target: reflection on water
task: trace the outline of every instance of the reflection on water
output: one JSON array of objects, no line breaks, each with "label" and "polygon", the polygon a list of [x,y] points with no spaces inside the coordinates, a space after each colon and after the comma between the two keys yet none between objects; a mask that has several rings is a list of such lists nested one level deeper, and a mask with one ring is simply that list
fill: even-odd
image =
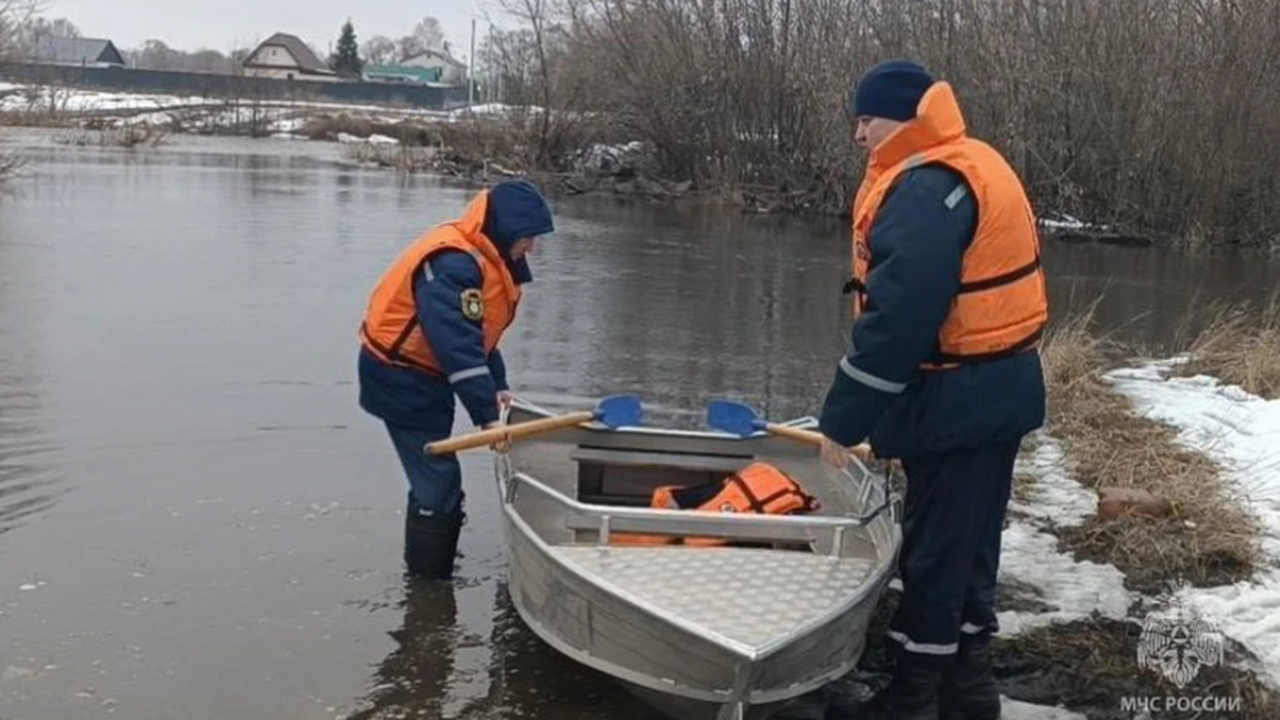
[{"label": "reflection on water", "polygon": [[[402,624],[390,633],[398,646],[376,667],[374,687],[366,696],[362,708],[347,715],[348,720],[382,720],[398,718],[485,720],[492,717],[575,718],[582,720],[643,720],[651,715],[608,678],[558,654],[529,631],[510,602],[505,581],[498,580],[495,587],[492,630],[488,636],[468,635],[458,613],[458,584],[409,581],[400,607],[404,614]],[[468,658],[482,656],[484,665],[467,670]]]},{"label": "reflection on water", "polygon": [[30,419],[37,409],[31,392],[14,387],[21,379],[0,376],[0,535],[16,527],[27,517],[47,510],[56,500],[56,487],[48,465],[41,457],[56,449]]},{"label": "reflection on water", "polygon": [[[383,429],[355,406],[355,332],[369,289],[392,257],[426,227],[456,216],[471,194],[427,178],[343,167],[332,144],[178,138],[156,151],[66,148],[29,133],[31,172],[0,206],[0,605],[5,641],[0,657],[0,717],[262,717],[638,719],[646,712],[612,683],[551,651],[522,625],[506,597],[498,502],[487,454],[463,457],[469,502],[459,582],[452,586],[406,583],[401,573],[404,479]],[[535,281],[503,348],[514,389],[553,409],[580,409],[613,392],[639,392],[651,423],[699,428],[712,397],[738,397],[778,420],[815,413],[846,343],[846,225],[578,199],[558,202],[558,233],[539,245],[533,260]],[[1168,342],[1196,296],[1262,298],[1274,287],[1275,264],[1231,257],[1200,260],[1136,249],[1050,245],[1045,249],[1055,311],[1106,295],[1098,310],[1101,324],[1143,344]]]},{"label": "reflection on water", "polygon": [[1221,253],[1209,255],[1191,255],[1143,248],[1067,245],[1049,242],[1045,249],[1045,262],[1050,274],[1052,312],[1059,317],[1071,310],[1082,310],[1097,301],[1096,314],[1100,331],[1112,333],[1117,340],[1159,352],[1168,351],[1185,339],[1186,329],[1203,320],[1203,312],[1216,302],[1248,302],[1256,305],[1265,304],[1278,287],[1280,266],[1275,258],[1244,253]]},{"label": "reflection on water", "polygon": [[41,371],[40,354],[34,341],[38,334],[35,328],[45,319],[38,289],[40,275],[32,265],[34,253],[28,248],[10,244],[0,225],[0,536],[16,527],[29,518],[53,506],[58,491],[49,455],[57,450],[57,444],[49,435],[42,423],[43,408],[42,395],[46,379]]},{"label": "reflection on water", "polygon": [[[461,640],[454,585],[450,583],[410,583],[406,587],[402,603],[403,621],[399,628],[390,632],[397,646],[378,666],[376,673],[377,684],[367,697],[370,708],[349,715],[350,720],[371,720],[382,717],[388,709],[395,710],[394,717],[440,718],[445,716],[442,707]],[[410,715],[404,711],[409,708],[414,709]]]}]

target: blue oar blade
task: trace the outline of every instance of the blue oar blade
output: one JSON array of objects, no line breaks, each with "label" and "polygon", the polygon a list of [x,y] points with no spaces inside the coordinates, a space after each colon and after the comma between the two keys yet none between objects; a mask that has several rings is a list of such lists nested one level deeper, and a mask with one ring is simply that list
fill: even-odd
[{"label": "blue oar blade", "polygon": [[643,417],[643,409],[639,397],[635,395],[616,395],[608,397],[601,401],[597,409],[597,419],[608,427],[615,429],[622,427],[641,425]]},{"label": "blue oar blade", "polygon": [[707,423],[712,428],[743,437],[747,437],[758,431],[763,424],[758,417],[753,409],[742,403],[726,400],[715,400],[708,405]]}]

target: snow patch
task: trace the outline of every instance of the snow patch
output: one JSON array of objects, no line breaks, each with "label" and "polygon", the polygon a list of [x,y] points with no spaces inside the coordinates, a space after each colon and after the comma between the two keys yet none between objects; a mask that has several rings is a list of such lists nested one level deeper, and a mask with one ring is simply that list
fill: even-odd
[{"label": "snow patch", "polygon": [[1075,217],[1064,213],[1052,213],[1037,220],[1041,227],[1053,230],[1085,232],[1083,231],[1106,231],[1111,229],[1107,226],[1086,222]]},{"label": "snow patch", "polygon": [[271,126],[274,132],[281,134],[294,134],[299,132],[304,129],[307,123],[305,119],[301,118],[288,118],[274,121]]},{"label": "snow patch", "polygon": [[1002,696],[1002,720],[1088,720],[1086,715],[1055,707],[1036,705],[1016,700]]},{"label": "snow patch", "polygon": [[[244,98],[236,99],[211,96],[104,92],[70,88],[0,83],[0,111],[50,110],[85,112],[93,111],[102,112],[162,110],[215,110],[232,106],[247,111],[251,108],[285,110],[311,110],[373,113],[382,118],[395,119],[409,117],[445,119],[451,114],[441,110],[418,109],[392,110],[384,106],[285,100],[271,100],[258,103]],[[284,132],[300,128],[283,128]]]},{"label": "snow patch", "polygon": [[1169,377],[1169,372],[1186,358],[1175,358],[1110,372],[1106,377],[1115,388],[1130,398],[1139,413],[1178,429],[1177,441],[1189,449],[1203,453],[1223,466],[1225,478],[1248,499],[1248,508],[1258,517],[1265,532],[1260,542],[1272,566],[1259,572],[1252,580],[1213,588],[1187,588],[1180,595],[1213,617],[1224,633],[1258,656],[1271,682],[1280,687],[1280,570],[1275,565],[1280,562],[1280,400],[1269,401],[1207,376]]},{"label": "snow patch", "polygon": [[1041,520],[1050,521],[1061,527],[1079,526],[1096,511],[1097,495],[1070,477],[1072,468],[1059,442],[1043,431],[1036,435],[1037,445],[1029,458],[1019,458],[1014,472],[1033,476],[1036,480],[1028,493],[1029,501],[1024,503],[1015,498],[1010,501],[1010,510]]},{"label": "snow patch", "polygon": [[1114,566],[1076,560],[1058,550],[1058,540],[1052,534],[1035,529],[1022,522],[1013,522],[1004,532],[1000,575],[1038,588],[1043,600],[1056,608],[1047,612],[1001,611],[998,616],[1001,636],[1013,636],[1023,632],[1057,623],[1066,623],[1087,618],[1096,611],[1103,616],[1118,620],[1125,619],[1131,600],[1130,593],[1123,587],[1124,575]]},{"label": "snow patch", "polygon": [[1096,510],[1096,496],[1070,477],[1070,466],[1058,441],[1042,431],[1035,436],[1037,444],[1029,458],[1020,458],[1014,472],[1029,474],[1035,479],[1027,501],[1010,500],[1010,510],[1024,514],[1028,519],[1014,518],[1003,533],[1000,577],[1029,585],[1037,589],[1042,600],[1055,608],[1047,612],[1003,611],[998,614],[1001,636],[1012,636],[1031,629],[1088,618],[1095,611],[1106,617],[1119,620],[1126,617],[1132,598],[1124,586],[1124,575],[1114,566],[1076,560],[1058,549],[1058,539],[1045,526],[1068,527],[1081,524]]}]

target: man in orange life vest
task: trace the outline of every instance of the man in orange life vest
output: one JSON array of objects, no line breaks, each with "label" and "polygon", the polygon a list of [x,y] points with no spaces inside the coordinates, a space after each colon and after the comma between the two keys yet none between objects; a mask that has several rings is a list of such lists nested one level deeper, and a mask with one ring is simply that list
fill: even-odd
[{"label": "man in orange life vest", "polygon": [[532,279],[526,254],[533,249],[535,237],[554,231],[551,213],[543,196],[526,181],[502,182],[476,196],[459,219],[429,230],[399,255],[373,289],[360,331],[361,345],[358,362],[361,408],[384,421],[409,481],[403,557],[411,574],[450,579],[464,515],[460,465],[454,455],[430,456],[423,451],[425,444],[451,435],[457,395],[476,427],[489,428],[499,424],[500,405],[510,400],[504,362],[497,344],[514,318],[523,285]]},{"label": "man in orange life vest", "polygon": [[1045,422],[1045,384],[1037,346],[1049,312],[1034,213],[1017,174],[991,146],[970,137],[950,84],[935,81],[921,66],[905,61],[890,61],[873,68],[859,81],[846,110],[856,122],[855,141],[869,151],[869,163],[853,205],[853,277],[848,286],[856,300],[851,352],[841,360],[821,411],[822,456],[839,467],[848,461],[847,447],[869,438],[876,455],[900,460],[907,476],[899,573],[904,589],[888,635],[900,646],[892,682],[861,709],[831,707],[828,718],[859,718],[995,720],[1000,714],[999,696],[991,674],[988,642],[997,625],[994,601],[1003,522],[1010,493],[1014,462],[1022,438]]}]

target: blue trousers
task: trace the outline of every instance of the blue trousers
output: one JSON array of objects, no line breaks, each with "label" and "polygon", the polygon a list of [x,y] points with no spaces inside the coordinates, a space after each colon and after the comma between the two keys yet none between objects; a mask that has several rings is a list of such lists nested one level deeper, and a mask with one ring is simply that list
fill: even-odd
[{"label": "blue trousers", "polygon": [[908,482],[904,504],[903,541],[898,565],[904,592],[890,624],[890,636],[902,644],[906,652],[931,655],[950,655],[956,653],[961,636],[980,639],[998,631],[995,602],[1002,532],[1019,444],[1012,442],[902,459]]},{"label": "blue trousers", "polygon": [[460,465],[455,455],[429,455],[423,449],[427,443],[443,439],[449,436],[450,432],[428,431],[422,429],[385,423],[407,477],[413,498],[422,509],[447,514],[455,510],[462,503],[462,478]]}]

